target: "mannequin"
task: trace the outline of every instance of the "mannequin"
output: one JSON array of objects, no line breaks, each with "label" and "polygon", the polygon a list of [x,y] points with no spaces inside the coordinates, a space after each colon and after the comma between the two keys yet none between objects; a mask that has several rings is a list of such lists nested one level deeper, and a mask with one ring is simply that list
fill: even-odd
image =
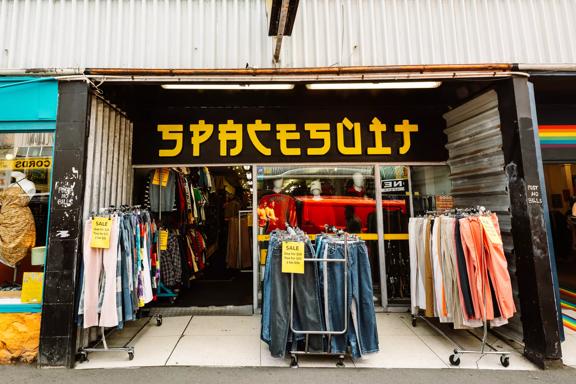
[{"label": "mannequin", "polygon": [[312,195],[314,200],[318,200],[322,199],[321,195],[322,189],[320,180],[317,179],[317,180],[312,181],[310,185],[310,191]]},{"label": "mannequin", "polygon": [[31,199],[33,198],[36,192],[35,184],[31,181],[27,179],[25,174],[17,171],[12,171],[11,176],[13,183],[9,187],[16,185],[20,186],[29,197]]},{"label": "mannequin", "polygon": [[273,191],[278,194],[282,192],[283,180],[282,178],[278,178],[273,181]]},{"label": "mannequin", "polygon": [[352,186],[351,186],[347,189],[346,194],[349,196],[361,197],[365,197],[366,193],[364,185],[365,185],[365,181],[364,176],[363,174],[359,172],[355,172],[352,176]]},{"label": "mannequin", "polygon": [[29,255],[31,248],[35,245],[36,235],[35,222],[31,211],[28,205],[31,199],[36,194],[36,189],[34,183],[28,180],[23,172],[12,172],[13,183],[9,185],[6,189],[0,192],[0,261],[5,264],[11,267],[15,267],[17,263]]},{"label": "mannequin", "polygon": [[259,201],[258,211],[260,232],[269,233],[276,229],[286,230],[286,222],[292,226],[296,226],[297,222],[296,217],[296,204],[294,198],[287,194],[283,193],[282,189],[283,185],[283,178],[278,178],[273,180],[273,189],[267,193],[263,193]]}]

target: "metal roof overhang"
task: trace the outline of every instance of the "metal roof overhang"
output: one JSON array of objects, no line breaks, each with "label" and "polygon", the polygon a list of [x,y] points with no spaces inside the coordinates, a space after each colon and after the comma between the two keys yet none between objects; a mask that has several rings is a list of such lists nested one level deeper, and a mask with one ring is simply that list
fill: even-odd
[{"label": "metal roof overhang", "polygon": [[89,68],[83,71],[83,75],[92,78],[108,81],[146,81],[169,82],[207,82],[240,83],[291,82],[320,81],[332,82],[337,81],[368,81],[421,80],[428,79],[443,80],[469,78],[498,78],[514,76],[529,76],[526,73],[515,71],[512,64],[481,64],[477,65],[428,65],[406,66],[374,66],[340,67],[294,68],[268,68],[258,69],[254,68],[238,69],[135,69],[113,68]]}]

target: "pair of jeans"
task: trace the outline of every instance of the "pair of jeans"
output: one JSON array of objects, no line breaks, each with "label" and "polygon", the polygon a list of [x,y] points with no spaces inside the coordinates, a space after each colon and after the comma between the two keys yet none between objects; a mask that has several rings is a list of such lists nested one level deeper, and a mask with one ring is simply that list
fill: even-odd
[{"label": "pair of jeans", "polygon": [[132,293],[133,289],[132,274],[132,245],[130,237],[131,229],[130,221],[131,223],[130,215],[124,215],[120,223],[120,239],[122,254],[122,263],[121,267],[122,271],[122,297],[124,309],[124,320],[129,321],[134,320],[134,306]]},{"label": "pair of jeans", "polygon": [[[269,304],[270,308],[269,317],[270,338],[269,347],[272,356],[282,358],[285,354],[289,340],[292,339],[294,348],[295,341],[301,338],[302,334],[293,335],[291,330],[290,317],[291,309],[293,316],[293,326],[296,331],[324,331],[323,321],[318,290],[317,273],[317,262],[306,262],[304,274],[294,274],[294,294],[292,298],[292,309],[291,307],[290,288],[291,274],[282,273],[282,252],[281,241],[278,241],[272,249],[272,254],[268,255],[270,264],[269,279]],[[323,335],[309,335],[309,352],[320,352],[324,350]],[[314,258],[314,251],[308,239],[305,248],[305,258]]]},{"label": "pair of jeans", "polygon": [[261,336],[261,340],[269,344],[271,340],[270,335],[270,292],[271,286],[270,281],[272,256],[276,248],[281,247],[282,241],[295,241],[310,242],[305,234],[305,233],[298,229],[296,229],[295,235],[290,235],[287,231],[275,230],[270,233],[270,238],[268,242],[267,255],[265,266],[262,289],[263,290],[262,307]]},{"label": "pair of jeans", "polygon": [[269,344],[270,342],[270,282],[271,260],[271,255],[273,254],[273,250],[277,247],[279,242],[278,231],[275,231],[270,234],[270,239],[268,244],[267,255],[264,273],[263,284],[262,312],[261,333],[261,340]]},{"label": "pair of jeans", "polygon": [[[353,358],[359,358],[364,354],[378,351],[379,347],[375,312],[373,298],[371,272],[367,248],[364,241],[345,242],[339,239],[338,241],[327,241],[323,247],[325,258],[332,259],[344,259],[347,250],[348,269],[347,273],[343,263],[326,262],[324,266],[326,271],[324,278],[327,282],[324,289],[324,295],[327,324],[327,329],[331,331],[339,331],[348,328],[345,334],[333,336],[331,343],[331,353],[345,353],[349,344]],[[344,282],[346,278],[347,284],[346,297],[344,297]],[[344,311],[346,305],[348,311]]]}]

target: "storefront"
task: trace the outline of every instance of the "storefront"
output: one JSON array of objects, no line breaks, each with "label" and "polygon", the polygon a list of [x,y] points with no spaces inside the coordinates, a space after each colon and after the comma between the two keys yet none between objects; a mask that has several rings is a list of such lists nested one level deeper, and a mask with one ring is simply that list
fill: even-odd
[{"label": "storefront", "polygon": [[5,78],[0,78],[0,194],[0,327],[0,364],[35,361],[38,353],[42,306],[42,293],[46,247],[47,243],[49,203],[51,191],[53,147],[57,112],[58,84],[56,80],[48,78]]},{"label": "storefront", "polygon": [[59,119],[55,147],[55,175],[47,268],[54,267],[53,283],[47,275],[46,286],[58,285],[45,299],[53,316],[46,318],[41,340],[40,365],[73,366],[78,348],[90,343],[78,314],[87,273],[82,257],[87,255],[85,220],[121,212],[140,222],[153,222],[167,233],[141,239],[171,254],[176,246],[193,249],[187,258],[172,260],[176,276],[153,270],[157,261],[170,263],[163,254],[152,256],[145,272],[153,275],[150,293],[141,295],[143,310],[166,315],[173,311],[223,311],[258,313],[262,307],[262,283],[271,231],[297,226],[312,239],[334,226],[365,241],[370,267],[369,278],[376,312],[409,311],[411,290],[408,220],[435,211],[483,206],[498,215],[517,313],[501,331],[525,344],[525,355],[542,366],[560,359],[560,350],[554,347],[559,329],[544,319],[557,313],[551,277],[534,271],[551,270],[549,259],[533,257],[538,252],[547,254],[546,243],[525,241],[526,230],[545,237],[547,232],[537,224],[544,212],[536,196],[541,188],[533,138],[530,134],[533,108],[527,79],[487,73],[486,78],[453,80],[440,76],[404,84],[393,81],[396,91],[374,83],[337,84],[337,78],[305,82],[296,75],[262,83],[243,84],[215,76],[209,85],[195,79],[176,83],[169,77],[148,81],[117,80],[102,84],[97,96],[82,82],[61,82]]}]

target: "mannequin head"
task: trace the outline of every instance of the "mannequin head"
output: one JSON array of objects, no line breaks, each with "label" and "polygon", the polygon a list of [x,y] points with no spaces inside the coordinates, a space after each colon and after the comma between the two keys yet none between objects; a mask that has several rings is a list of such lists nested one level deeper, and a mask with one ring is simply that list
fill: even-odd
[{"label": "mannequin head", "polygon": [[312,181],[310,185],[310,191],[312,195],[315,198],[320,198],[320,197],[322,190],[321,183],[319,179]]},{"label": "mannequin head", "polygon": [[364,187],[364,176],[359,172],[355,172],[352,176],[353,184],[355,188],[359,190],[360,189]]},{"label": "mannequin head", "polygon": [[16,185],[22,188],[23,191],[28,195],[31,200],[37,191],[33,182],[27,179],[25,174],[21,172],[15,171],[11,171],[11,178],[13,178],[13,184],[11,185]]},{"label": "mannequin head", "polygon": [[273,181],[273,191],[276,193],[280,193],[282,189],[283,184],[283,180],[282,178],[278,178]]}]

